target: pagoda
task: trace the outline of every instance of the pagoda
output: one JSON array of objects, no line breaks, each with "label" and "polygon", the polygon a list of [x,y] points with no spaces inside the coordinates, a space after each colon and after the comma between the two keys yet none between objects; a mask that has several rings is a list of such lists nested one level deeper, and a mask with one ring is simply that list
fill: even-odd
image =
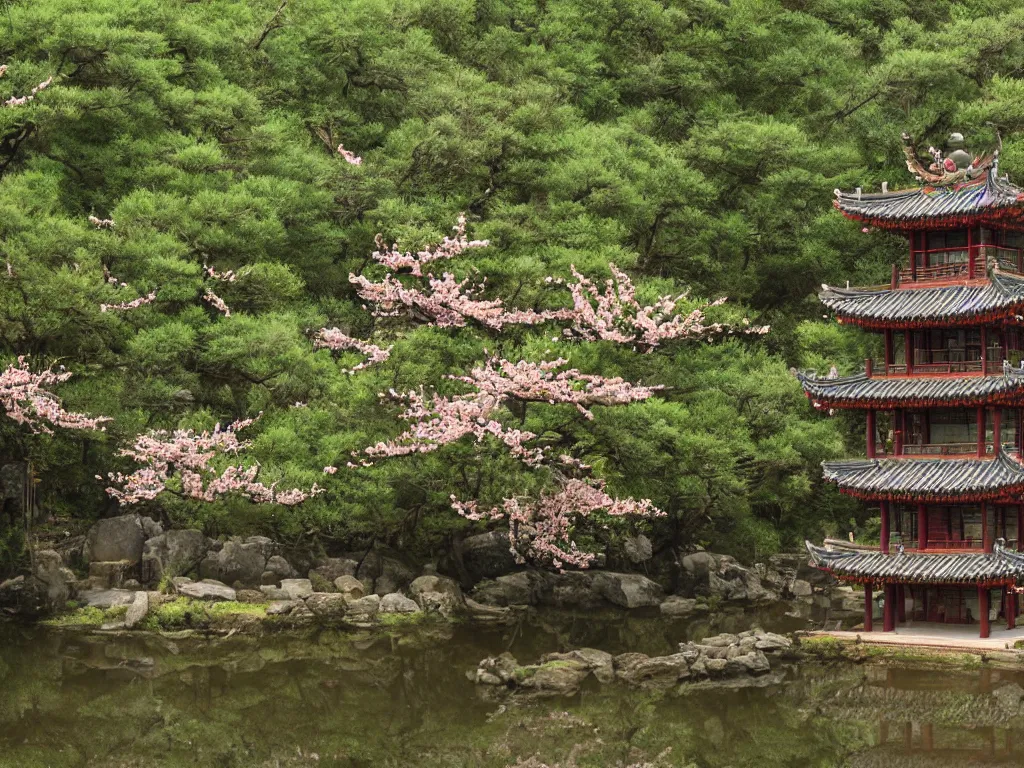
[{"label": "pagoda", "polygon": [[906,190],[873,193],[836,191],[835,207],[844,215],[866,226],[901,233],[909,243],[909,264],[893,266],[889,285],[861,288],[824,287],[819,299],[843,322],[883,336],[884,360],[866,360],[863,372],[850,376],[799,374],[808,397],[818,409],[861,409],[866,417],[866,459],[824,462],[824,477],[845,493],[879,506],[881,522],[880,548],[876,551],[832,541],[823,548],[806,543],[813,564],[844,581],[862,584],[865,592],[864,631],[873,630],[873,594],[884,593],[883,631],[892,631],[903,622],[978,624],[981,637],[989,637],[993,619],[1013,630],[1019,611],[1016,586],[1024,581],[1024,464],[1020,463],[1024,439],[1024,367],[1017,366],[1024,354],[1024,192],[998,173],[998,151],[976,158],[964,151],[960,134],[950,136],[950,154],[929,147],[930,161],[922,162],[910,137],[903,134],[907,166],[921,184]]}]

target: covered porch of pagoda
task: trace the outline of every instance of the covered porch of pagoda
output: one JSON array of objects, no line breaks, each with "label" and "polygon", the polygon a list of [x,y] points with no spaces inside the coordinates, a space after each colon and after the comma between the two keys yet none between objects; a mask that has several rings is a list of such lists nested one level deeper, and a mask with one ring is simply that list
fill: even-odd
[{"label": "covered porch of pagoda", "polygon": [[[918,631],[927,633],[929,627],[939,628],[953,625],[977,630],[978,638],[989,638],[993,631],[1015,631],[1021,610],[1019,595],[1012,584],[996,584],[900,583],[891,582],[878,585],[864,584],[864,616],[863,631],[872,632],[880,629],[884,632]],[[876,613],[881,613],[881,628],[875,620]]]},{"label": "covered porch of pagoda", "polygon": [[898,503],[883,501],[880,505],[881,533],[881,552],[894,552],[902,545],[904,551],[946,553],[969,551],[992,552],[995,540],[1002,539],[1009,549],[1020,549],[1020,533],[1024,528],[1024,505],[987,502],[968,504],[938,503]]}]

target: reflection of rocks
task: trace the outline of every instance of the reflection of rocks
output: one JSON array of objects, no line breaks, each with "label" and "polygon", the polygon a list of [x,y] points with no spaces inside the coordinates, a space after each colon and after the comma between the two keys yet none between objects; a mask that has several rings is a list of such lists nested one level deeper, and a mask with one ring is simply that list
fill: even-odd
[{"label": "reflection of rocks", "polygon": [[730,682],[738,678],[758,678],[772,670],[768,655],[787,651],[793,645],[789,638],[757,629],[733,635],[725,634],[707,638],[699,643],[681,643],[677,653],[653,657],[640,653],[624,653],[614,657],[602,651],[586,648],[546,656],[536,665],[521,665],[508,653],[482,660],[472,678],[479,684],[512,691],[518,696],[529,698],[575,695],[583,681],[591,674],[601,683],[617,680],[632,687],[647,689],[671,689],[682,682]]}]

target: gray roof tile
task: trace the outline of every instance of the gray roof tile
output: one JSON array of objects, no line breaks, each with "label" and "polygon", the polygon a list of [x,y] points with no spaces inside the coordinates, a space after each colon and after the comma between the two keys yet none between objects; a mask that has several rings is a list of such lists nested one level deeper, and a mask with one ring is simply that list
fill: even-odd
[{"label": "gray roof tile", "polygon": [[812,564],[840,578],[918,583],[940,583],[959,584],[992,581],[1013,582],[1024,576],[1024,554],[1013,552],[997,543],[992,553],[921,554],[885,554],[878,552],[833,551],[805,542]]}]

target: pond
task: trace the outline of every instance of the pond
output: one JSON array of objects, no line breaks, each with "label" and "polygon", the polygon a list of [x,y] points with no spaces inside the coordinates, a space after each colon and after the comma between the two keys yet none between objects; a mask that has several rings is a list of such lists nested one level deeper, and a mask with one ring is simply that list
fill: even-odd
[{"label": "pond", "polygon": [[723,628],[714,621],[677,627],[655,618],[612,618],[540,614],[514,627],[425,625],[377,634],[324,630],[221,638],[84,634],[0,624],[0,764],[3,768],[85,766],[209,766],[482,767],[697,766],[711,768],[797,766],[909,766],[1024,765],[1024,674],[985,669],[949,670],[810,664],[790,667],[768,686],[741,688],[686,686],[679,692],[655,693],[593,683],[576,697],[525,704],[487,700],[467,676],[482,658],[508,649],[526,663],[544,652],[588,645],[611,651],[669,652],[673,641]]}]

